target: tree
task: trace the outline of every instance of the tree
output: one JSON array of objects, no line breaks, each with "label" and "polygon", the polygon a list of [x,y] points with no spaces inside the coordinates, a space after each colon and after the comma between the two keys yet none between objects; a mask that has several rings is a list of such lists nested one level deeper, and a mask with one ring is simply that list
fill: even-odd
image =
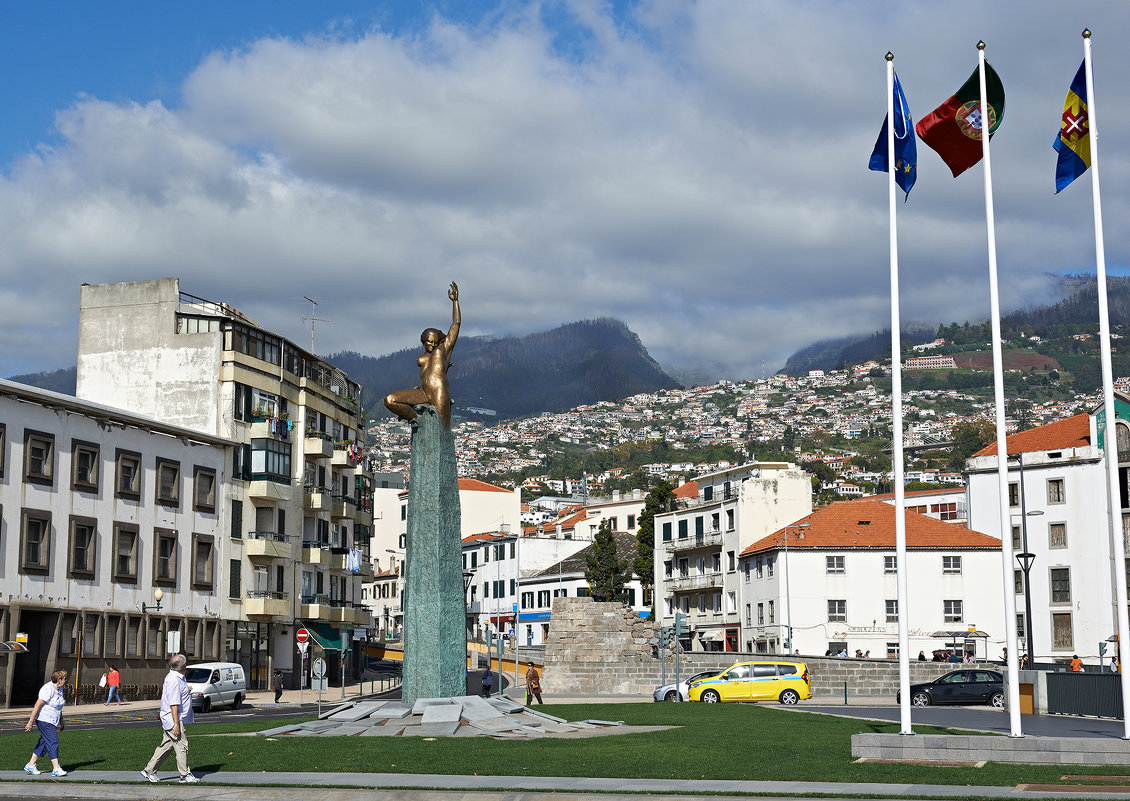
[{"label": "tree", "polygon": [[596,534],[593,544],[586,554],[586,564],[585,577],[590,589],[591,598],[598,601],[621,601],[626,600],[625,586],[631,578],[630,565],[627,560],[621,561],[617,553],[615,537],[611,525],[611,520],[602,522]]},{"label": "tree", "polygon": [[632,563],[632,568],[642,583],[645,594],[653,586],[654,572],[654,550],[655,546],[654,521],[656,513],[670,511],[675,500],[674,487],[668,482],[662,479],[645,497],[644,509],[637,522],[637,554]]},{"label": "tree", "polygon": [[959,470],[964,468],[965,460],[974,453],[995,440],[995,425],[985,418],[973,421],[965,421],[955,424],[951,430],[951,437],[954,443],[949,458],[949,464],[952,469]]}]

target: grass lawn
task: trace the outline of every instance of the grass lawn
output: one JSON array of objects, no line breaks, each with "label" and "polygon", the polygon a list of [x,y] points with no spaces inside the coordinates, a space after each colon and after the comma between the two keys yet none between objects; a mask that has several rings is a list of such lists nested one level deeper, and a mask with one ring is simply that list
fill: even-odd
[{"label": "grass lawn", "polygon": [[[430,742],[420,738],[277,738],[204,736],[272,728],[286,721],[239,722],[190,726],[190,765],[202,771],[267,771],[368,772],[614,777],[693,779],[859,781],[907,783],[1012,785],[1019,783],[1058,783],[1063,774],[1130,775],[1130,768],[992,764],[980,769],[881,764],[852,764],[850,735],[860,732],[897,732],[899,725],[791,712],[767,705],[641,704],[544,706],[545,711],[572,720],[591,718],[623,721],[638,725],[678,725],[680,729],[573,740],[498,741],[488,738],[440,738]],[[159,741],[159,731],[155,728],[61,732],[61,764],[74,770],[140,770]],[[0,769],[20,770],[36,741],[35,733],[0,736]],[[162,769],[175,769],[171,753]],[[920,733],[938,733],[946,730],[915,728]]]}]

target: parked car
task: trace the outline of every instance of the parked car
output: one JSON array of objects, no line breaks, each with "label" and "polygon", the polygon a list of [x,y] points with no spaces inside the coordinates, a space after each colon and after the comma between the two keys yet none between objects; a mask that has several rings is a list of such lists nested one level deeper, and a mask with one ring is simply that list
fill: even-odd
[{"label": "parked car", "polygon": [[185,672],[185,678],[191,690],[193,707],[207,713],[215,705],[230,704],[233,709],[238,709],[247,692],[247,685],[242,665],[236,663],[213,662],[188,665]]},{"label": "parked car", "polygon": [[[682,701],[689,701],[689,685],[693,682],[708,677],[716,675],[718,670],[712,669],[693,674],[679,683],[679,696]],[[659,686],[655,689],[653,696],[655,701],[676,701],[676,686],[673,682]]]},{"label": "parked car", "polygon": [[758,661],[736,663],[722,672],[697,680],[691,684],[688,695],[691,701],[710,703],[737,701],[751,702],[776,700],[783,704],[792,705],[803,699],[812,698],[809,673],[806,663],[789,661]]},{"label": "parked car", "polygon": [[[965,669],[952,671],[941,676],[931,682],[910,685],[910,705],[921,707],[937,704],[987,704],[997,707],[1004,707],[1003,675],[999,672],[982,669]],[[901,692],[896,694],[896,700],[901,702]]]}]

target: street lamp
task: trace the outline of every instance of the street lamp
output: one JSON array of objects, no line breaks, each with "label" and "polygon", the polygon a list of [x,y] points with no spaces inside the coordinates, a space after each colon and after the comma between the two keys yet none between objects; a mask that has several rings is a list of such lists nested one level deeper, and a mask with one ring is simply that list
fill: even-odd
[{"label": "street lamp", "polygon": [[791,653],[793,649],[793,631],[791,623],[791,607],[790,574],[788,556],[788,534],[790,528],[796,528],[798,536],[803,536],[804,529],[810,527],[810,523],[804,522],[791,527],[785,526],[784,545],[784,560],[786,592],[787,634],[785,646],[786,653]]},{"label": "street lamp", "polygon": [[1026,651],[1030,663],[1034,660],[1033,649],[1034,645],[1033,636],[1030,585],[1030,571],[1036,555],[1029,551],[1027,533],[1027,516],[1036,516],[1044,514],[1042,510],[1027,511],[1024,478],[1023,451],[1016,454],[1019,467],[1019,490],[1021,510],[1021,538],[1022,552],[1014,555],[1024,573],[1025,619],[1025,629]]},{"label": "street lamp", "polygon": [[163,598],[163,592],[159,587],[154,590],[153,596],[156,601],[156,605],[148,605],[144,603],[141,604],[140,608],[143,614],[153,611],[161,612],[161,601]]}]

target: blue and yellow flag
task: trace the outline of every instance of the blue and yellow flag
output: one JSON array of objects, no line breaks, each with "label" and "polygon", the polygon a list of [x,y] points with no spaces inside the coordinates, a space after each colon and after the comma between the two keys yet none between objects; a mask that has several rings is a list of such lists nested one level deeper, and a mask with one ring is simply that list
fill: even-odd
[{"label": "blue and yellow flag", "polygon": [[1061,128],[1053,146],[1059,153],[1056,174],[1056,194],[1060,192],[1089,168],[1091,161],[1085,68],[1085,61],[1080,67],[1071,85],[1066,97],[1061,122]]},{"label": "blue and yellow flag", "polygon": [[[895,179],[898,186],[908,195],[916,179],[916,165],[917,161],[915,132],[908,105],[896,73],[893,77],[894,100],[894,131]],[[883,125],[869,162],[869,170],[888,172],[887,118],[885,116]]]}]

